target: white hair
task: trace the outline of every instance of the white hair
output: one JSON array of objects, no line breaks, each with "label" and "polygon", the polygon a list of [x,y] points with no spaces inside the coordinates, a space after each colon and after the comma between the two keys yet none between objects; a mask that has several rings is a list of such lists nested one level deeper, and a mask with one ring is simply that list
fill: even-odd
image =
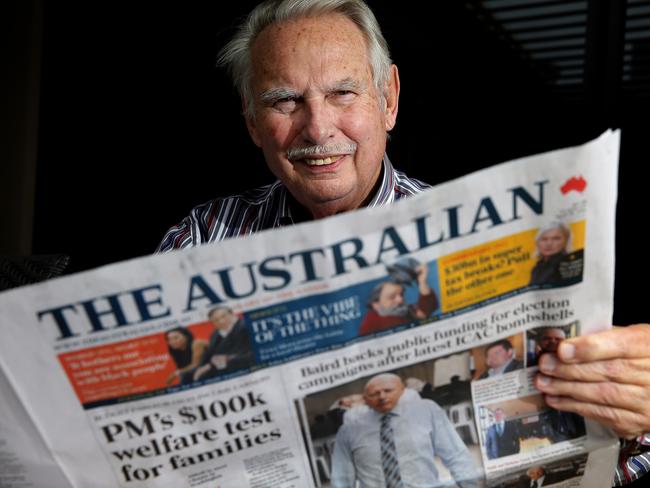
[{"label": "white hair", "polygon": [[368,390],[369,386],[374,383],[379,382],[389,381],[394,382],[404,388],[405,386],[402,380],[398,375],[391,373],[381,373],[374,376],[367,381],[364,388],[364,394]]},{"label": "white hair", "polygon": [[544,224],[539,228],[535,238],[535,242],[539,241],[543,234],[551,230],[557,229],[561,231],[564,236],[566,240],[564,251],[566,252],[570,252],[572,242],[572,234],[570,229],[568,225],[560,221],[551,221]]},{"label": "white hair", "polygon": [[240,25],[230,42],[220,51],[217,64],[226,67],[244,103],[244,114],[249,117],[254,117],[254,104],[251,83],[252,71],[251,47],[257,36],[268,26],[303,17],[310,17],[337,13],[349,18],[358,26],[367,41],[368,55],[375,86],[379,94],[383,97],[390,73],[391,61],[388,46],[374,15],[368,6],[361,0],[268,0],[256,6]]}]

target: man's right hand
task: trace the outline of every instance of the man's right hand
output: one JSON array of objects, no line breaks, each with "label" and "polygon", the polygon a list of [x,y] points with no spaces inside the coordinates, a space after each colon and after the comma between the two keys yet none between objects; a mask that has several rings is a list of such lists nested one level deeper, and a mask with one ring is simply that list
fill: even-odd
[{"label": "man's right hand", "polygon": [[559,345],[557,354],[544,354],[540,360],[540,373],[536,378],[535,385],[544,394],[548,405],[559,410],[573,412],[601,423],[613,429],[619,437],[632,439],[650,431],[650,353],[647,346],[650,342],[650,324],[638,324],[625,327],[617,327],[603,332],[566,339]]}]

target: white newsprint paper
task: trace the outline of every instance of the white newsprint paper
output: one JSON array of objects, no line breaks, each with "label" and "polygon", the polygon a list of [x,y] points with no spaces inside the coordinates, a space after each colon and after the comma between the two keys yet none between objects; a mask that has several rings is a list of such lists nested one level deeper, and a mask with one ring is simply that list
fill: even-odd
[{"label": "white newsprint paper", "polygon": [[403,486],[530,486],[530,480],[544,476],[544,485],[610,487],[617,454],[617,438],[609,431],[576,415],[551,410],[533,384],[539,358],[565,338],[610,328],[613,302],[614,234],[619,132],[608,132],[590,143],[504,163],[444,184],[389,206],[365,209],[330,218],[162,255],[149,256],[0,293],[0,487],[196,487],[227,488],[382,487],[389,478],[399,476]]}]

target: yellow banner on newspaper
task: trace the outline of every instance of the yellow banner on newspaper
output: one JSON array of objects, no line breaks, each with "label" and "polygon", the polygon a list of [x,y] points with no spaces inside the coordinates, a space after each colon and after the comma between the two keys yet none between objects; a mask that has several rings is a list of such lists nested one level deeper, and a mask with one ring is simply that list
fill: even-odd
[{"label": "yellow banner on newspaper", "polygon": [[[540,259],[537,247],[538,228],[526,231],[460,251],[441,258],[438,263],[442,310],[443,314],[525,287],[531,283],[531,274]],[[569,250],[580,250],[584,249],[585,229],[585,220],[569,224],[571,241],[566,243],[565,252]]]}]

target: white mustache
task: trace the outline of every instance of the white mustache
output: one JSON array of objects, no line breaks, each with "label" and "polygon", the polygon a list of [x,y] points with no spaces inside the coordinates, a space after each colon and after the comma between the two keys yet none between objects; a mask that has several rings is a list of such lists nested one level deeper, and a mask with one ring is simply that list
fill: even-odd
[{"label": "white mustache", "polygon": [[318,155],[331,155],[352,154],[356,152],[357,148],[357,144],[353,143],[346,143],[342,144],[316,145],[297,148],[290,148],[287,152],[287,158],[290,160],[296,160],[303,159],[309,156]]}]

